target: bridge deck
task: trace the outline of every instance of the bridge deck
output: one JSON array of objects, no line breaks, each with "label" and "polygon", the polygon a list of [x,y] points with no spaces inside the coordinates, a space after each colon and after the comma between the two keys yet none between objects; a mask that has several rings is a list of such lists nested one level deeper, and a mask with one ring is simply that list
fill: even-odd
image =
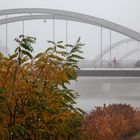
[{"label": "bridge deck", "polygon": [[93,76],[104,76],[109,77],[107,76],[111,77],[109,76],[113,77],[114,76],[115,77],[117,76],[120,77],[118,76],[123,77],[140,77],[140,69],[130,70],[131,69],[127,70],[122,69],[124,70],[107,69],[109,70],[105,69],[100,70],[102,69],[95,69],[93,70],[79,70],[78,72],[78,76],[88,76],[86,77]]}]

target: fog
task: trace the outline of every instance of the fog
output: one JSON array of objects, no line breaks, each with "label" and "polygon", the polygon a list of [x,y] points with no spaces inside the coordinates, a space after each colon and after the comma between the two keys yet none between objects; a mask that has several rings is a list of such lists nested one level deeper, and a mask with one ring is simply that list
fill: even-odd
[{"label": "fog", "polygon": [[[23,8],[45,8],[65,10],[86,14],[105,19],[116,23],[132,29],[140,33],[140,10],[139,8],[140,4],[140,0],[11,0],[0,0],[0,9]],[[118,77],[111,78],[107,77],[91,77],[85,78],[79,77],[77,81],[71,83],[73,84],[69,86],[79,92],[79,96],[77,100],[77,105],[85,110],[89,111],[93,106],[106,104],[113,103],[129,103],[136,107],[140,105],[139,101],[140,97],[140,78],[134,78],[130,77],[126,78]],[[84,54],[83,54],[86,59],[92,59],[98,55],[100,51],[100,28],[95,26],[87,25],[80,23],[68,22],[68,43],[74,43],[80,35],[82,39],[82,43],[85,43],[85,47],[83,48]],[[39,20],[35,21],[25,21],[25,34],[37,37],[37,42],[34,48],[36,53],[44,50],[47,46],[47,40],[52,40],[53,36],[52,31],[52,20],[48,20],[45,24],[43,20]],[[13,41],[15,37],[22,33],[22,21],[21,22],[8,24],[8,52],[12,53],[15,48],[15,42]],[[67,41],[65,36],[66,32],[65,25],[65,21],[56,21],[56,28],[55,37],[56,41],[60,40]],[[118,55],[123,55],[124,49],[130,50],[129,46],[133,46],[137,47],[136,41],[135,43],[129,44],[123,44],[119,49],[112,52],[112,56],[118,57]],[[5,40],[6,42],[5,34],[5,25],[0,26],[0,50],[5,53]],[[103,49],[109,45],[109,32],[107,29],[103,29]],[[127,37],[114,32],[112,34],[112,43]],[[137,57],[136,59],[140,58],[140,54],[134,54],[130,59]],[[105,59],[109,57],[110,56],[105,56]]]},{"label": "fog", "polygon": [[140,78],[134,77],[136,78],[130,77],[79,77],[76,82],[72,82],[71,88],[75,89],[75,91],[79,92],[79,96],[77,102],[77,106],[80,107],[86,111],[90,111],[95,106],[103,106],[104,104],[121,103],[126,103],[131,105],[137,108],[140,107]]},{"label": "fog", "polygon": [[61,9],[78,12],[87,14],[95,16],[102,18],[104,18],[128,27],[138,31],[140,31],[140,26],[139,28],[140,23],[140,20],[138,20],[139,16],[139,9],[140,1],[138,0],[81,0],[69,0],[71,1],[65,0],[21,0],[1,0],[0,3],[0,9],[17,8],[35,7],[39,8],[44,8]]},{"label": "fog", "polygon": [[[37,1],[31,0],[4,0],[0,0],[0,10],[6,9],[17,8],[42,8],[57,9],[70,11],[77,12],[90,15],[108,20],[127,27],[132,29],[140,33],[140,29],[139,10],[140,0],[116,0],[118,1],[110,0],[72,0],[68,1],[64,0],[35,0]],[[74,43],[79,36],[81,36],[81,41],[86,44],[83,48],[84,54],[83,56],[87,59],[93,59],[99,54],[100,50],[100,27],[88,25],[87,24],[72,22],[68,22],[68,43]],[[37,41],[34,48],[36,53],[42,51],[47,48],[47,44],[46,40],[52,40],[53,36],[52,30],[52,20],[48,20],[45,24],[43,20],[37,20],[35,21],[25,21],[25,32],[24,30],[25,35],[29,35],[37,37]],[[22,22],[18,22],[14,23],[8,24],[8,48],[10,54],[14,50],[15,46],[14,38],[21,34],[22,34]],[[55,41],[63,40],[65,43],[66,37],[65,21],[55,21]],[[103,29],[103,50],[109,45],[109,29]],[[5,35],[5,24],[0,27],[0,38],[1,46],[5,46],[6,42]],[[112,32],[112,43],[116,42],[127,37],[119,34],[115,32]],[[120,54],[119,58],[123,55],[122,52],[124,52],[123,46],[111,53],[113,57],[119,57],[116,55]],[[128,45],[136,47],[135,43]],[[110,57],[106,55],[104,59],[108,59]],[[128,59],[131,59],[135,56],[131,56],[133,57]],[[126,44],[123,45],[126,46]]]}]

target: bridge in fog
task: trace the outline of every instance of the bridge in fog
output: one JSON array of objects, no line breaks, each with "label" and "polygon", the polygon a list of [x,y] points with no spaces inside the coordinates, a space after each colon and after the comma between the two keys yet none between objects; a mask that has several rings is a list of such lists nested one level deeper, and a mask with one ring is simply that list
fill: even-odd
[{"label": "bridge in fog", "polygon": [[78,63],[80,69],[79,72],[79,76],[127,76],[136,77],[140,77],[140,61],[138,60],[139,61],[131,60],[132,61],[121,60],[117,62],[117,60],[114,64],[114,61],[110,62],[109,60],[102,60],[102,63],[101,61],[97,62],[97,60],[83,60]]},{"label": "bridge in fog", "polygon": [[[52,27],[52,40],[55,41],[56,39],[56,31],[57,21],[64,21],[63,26],[62,26],[65,30],[64,38],[66,43],[68,43],[71,37],[68,33],[69,30],[72,30],[72,27],[69,26],[70,22],[73,22],[74,24],[79,23],[86,24],[86,26],[94,26],[98,27],[98,39],[99,43],[96,43],[97,48],[94,49],[98,50],[94,56],[91,60],[86,58],[78,63],[80,69],[79,72],[79,76],[127,76],[140,77],[140,60],[139,62],[140,55],[140,49],[139,45],[140,37],[140,33],[137,32],[128,28],[112,22],[104,19],[91,16],[79,13],[61,10],[52,9],[32,8],[21,8],[19,9],[14,9],[0,10],[0,26],[4,27],[5,42],[1,42],[5,47],[4,51],[5,55],[8,55],[10,49],[8,43],[9,39],[9,25],[14,23],[15,24],[21,22],[21,30],[20,34],[25,34],[26,26],[25,28],[26,21],[41,20],[43,19],[43,22],[47,22],[48,19],[52,21],[51,29]],[[118,37],[113,36],[117,33],[123,38],[117,40],[113,39]],[[88,49],[85,52],[87,56],[93,50]],[[40,25],[34,29],[39,31]],[[88,38],[92,38],[90,35]],[[106,43],[108,40],[108,44]]]}]

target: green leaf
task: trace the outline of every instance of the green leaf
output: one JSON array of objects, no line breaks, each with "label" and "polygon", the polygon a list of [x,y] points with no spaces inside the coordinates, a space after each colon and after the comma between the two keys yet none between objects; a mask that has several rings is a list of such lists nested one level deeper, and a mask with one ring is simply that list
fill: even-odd
[{"label": "green leaf", "polygon": [[45,51],[46,53],[52,50],[54,50],[54,48],[52,47],[50,47]]},{"label": "green leaf", "polygon": [[17,41],[15,42],[20,43],[20,40],[17,38],[15,38],[14,41]]},{"label": "green leaf", "polygon": [[63,41],[59,41],[57,42],[58,44],[63,43]]},{"label": "green leaf", "polygon": [[53,41],[48,40],[48,43],[50,43],[54,45],[55,45],[57,44]]},{"label": "green leaf", "polygon": [[74,46],[70,44],[67,44],[64,46],[73,48]]},{"label": "green leaf", "polygon": [[45,53],[38,53],[34,58],[34,59],[39,58]]},{"label": "green leaf", "polygon": [[71,66],[74,68],[79,69],[79,67],[78,66],[74,64],[74,65]]},{"label": "green leaf", "polygon": [[21,61],[21,63],[23,63],[27,61],[28,59],[28,57],[26,55]]},{"label": "green leaf", "polygon": [[30,59],[34,58],[32,56],[28,51],[22,50],[22,54],[27,55]]},{"label": "green leaf", "polygon": [[62,56],[66,56],[70,53],[63,51],[56,51],[57,54],[61,54]]},{"label": "green leaf", "polygon": [[75,80],[77,77],[77,72],[68,72],[66,73],[69,79],[71,80]]},{"label": "green leaf", "polygon": [[31,53],[33,50],[34,49],[30,46],[28,45],[30,44],[24,43],[19,44],[26,50],[30,51]]},{"label": "green leaf", "polygon": [[74,53],[78,51],[77,50],[80,48],[78,47],[74,47],[70,52],[70,53]]},{"label": "green leaf", "polygon": [[6,99],[6,97],[2,96],[0,96],[0,103],[4,102]]},{"label": "green leaf", "polygon": [[22,51],[21,50],[20,46],[19,46],[15,49],[15,53],[18,52]]},{"label": "green leaf", "polygon": [[36,38],[29,36],[28,36],[24,38],[23,37],[22,41],[30,44],[35,43],[36,39]]},{"label": "green leaf", "polygon": [[63,82],[61,86],[65,89],[68,89]]},{"label": "green leaf", "polygon": [[67,61],[77,63],[79,61],[71,58],[69,59],[67,59]]},{"label": "green leaf", "polygon": [[84,58],[78,55],[74,54],[72,54],[72,55],[67,58],[67,59],[74,58],[80,59],[84,59]]},{"label": "green leaf", "polygon": [[12,54],[12,55],[8,57],[11,59],[13,59],[17,57],[18,55],[18,53],[14,53],[16,54]]},{"label": "green leaf", "polygon": [[22,34],[18,36],[20,37],[18,38],[24,38],[26,36]]},{"label": "green leaf", "polygon": [[6,90],[4,88],[0,88],[0,103],[4,102],[6,99],[7,98],[2,95],[4,93],[5,93]]},{"label": "green leaf", "polygon": [[84,46],[86,44],[79,43],[78,46]]},{"label": "green leaf", "polygon": [[0,88],[0,94],[5,92],[6,90],[4,88]]},{"label": "green leaf", "polygon": [[77,52],[82,53],[84,52],[80,50],[76,50],[78,51]]},{"label": "green leaf", "polygon": [[87,113],[83,110],[79,108],[77,108],[78,111],[83,114],[85,114]]},{"label": "green leaf", "polygon": [[61,45],[57,45],[58,49],[59,48],[65,49],[65,46]]}]

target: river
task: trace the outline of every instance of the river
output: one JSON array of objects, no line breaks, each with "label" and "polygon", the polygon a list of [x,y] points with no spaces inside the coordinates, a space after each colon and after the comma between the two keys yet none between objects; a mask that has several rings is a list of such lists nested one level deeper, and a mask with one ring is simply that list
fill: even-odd
[{"label": "river", "polygon": [[77,102],[76,106],[77,106],[88,112],[92,110],[95,106],[103,106],[104,104],[121,103],[125,103],[130,104],[135,107],[140,107],[140,78],[138,77],[80,77],[76,80],[78,81],[73,81],[70,86],[70,88],[74,89],[77,93],[78,91],[79,97],[77,98]]}]

